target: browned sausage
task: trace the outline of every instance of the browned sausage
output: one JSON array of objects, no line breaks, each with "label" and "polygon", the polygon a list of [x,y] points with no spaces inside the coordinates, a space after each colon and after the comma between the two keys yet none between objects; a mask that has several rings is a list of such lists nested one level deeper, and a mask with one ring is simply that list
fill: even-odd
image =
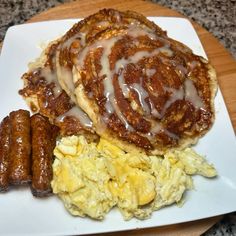
[{"label": "browned sausage", "polygon": [[9,179],[10,184],[17,185],[25,184],[30,182],[31,178],[31,167],[30,169],[31,163],[30,157],[31,151],[30,126],[30,115],[29,111],[23,110],[17,110],[19,111],[14,111],[10,113],[11,136],[10,158]]},{"label": "browned sausage", "polygon": [[9,182],[8,178],[9,172],[9,165],[10,143],[10,120],[8,116],[4,118],[0,125],[0,192],[4,192],[8,190]]},{"label": "browned sausage", "polygon": [[32,145],[32,179],[31,190],[33,195],[37,197],[43,197],[49,195],[52,191],[51,186],[51,182],[53,175],[52,165],[53,159],[53,150],[56,144],[56,137],[59,131],[58,127],[50,124],[47,118],[39,114],[36,114],[31,117]]}]

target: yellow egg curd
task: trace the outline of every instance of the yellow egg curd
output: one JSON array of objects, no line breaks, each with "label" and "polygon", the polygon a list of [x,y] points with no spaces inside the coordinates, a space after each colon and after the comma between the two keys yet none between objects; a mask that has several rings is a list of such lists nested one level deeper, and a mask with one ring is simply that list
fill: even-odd
[{"label": "yellow egg curd", "polygon": [[101,138],[99,143],[88,143],[83,136],[69,136],[61,139],[54,150],[54,154],[56,158],[53,164],[53,179],[52,184],[53,192],[61,198],[66,208],[73,215],[83,216],[88,216],[92,218],[102,220],[111,209],[116,206],[121,212],[125,220],[129,220],[133,217],[140,219],[145,219],[149,217],[153,211],[174,203],[181,203],[184,191],[194,188],[191,175],[198,174],[207,177],[213,177],[217,174],[215,168],[211,165],[207,163],[205,159],[190,148],[180,151],[169,152],[163,156],[149,156],[144,153],[137,152],[127,153],[105,140]]}]

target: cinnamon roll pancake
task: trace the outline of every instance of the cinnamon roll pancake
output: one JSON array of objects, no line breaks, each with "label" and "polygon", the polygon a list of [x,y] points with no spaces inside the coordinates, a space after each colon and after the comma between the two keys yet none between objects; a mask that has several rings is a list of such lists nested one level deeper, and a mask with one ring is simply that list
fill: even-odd
[{"label": "cinnamon roll pancake", "polygon": [[83,134],[94,140],[97,136],[92,128],[92,123],[88,116],[78,107],[75,104],[62,88],[58,82],[56,73],[55,54],[60,40],[53,42],[46,48],[38,59],[34,62],[30,63],[29,67],[29,71],[22,76],[24,83],[24,88],[19,91],[19,92],[25,99],[33,112],[38,112],[43,115],[50,119],[51,123],[55,124],[60,127],[61,133],[63,136],[77,134]]},{"label": "cinnamon roll pancake", "polygon": [[[89,115],[98,134],[126,150],[141,148],[152,153],[161,153],[171,148],[182,148],[194,143],[211,128],[214,118],[214,107],[213,102],[216,90],[216,78],[214,70],[206,60],[196,55],[186,46],[181,43],[169,38],[166,33],[153,23],[149,21],[143,16],[133,12],[120,12],[110,9],[105,9],[81,22],[62,39],[61,49],[57,54],[57,67],[72,72],[71,81],[69,77],[58,76],[61,86],[76,99],[78,105]],[[72,82],[73,86],[63,87]]]},{"label": "cinnamon roll pancake", "polygon": [[[62,37],[50,45],[43,55],[47,58],[42,65],[40,70],[36,69],[23,76],[25,87],[21,92],[25,97],[30,97],[31,102],[36,97],[42,113],[50,115],[55,113],[52,118],[54,120],[73,107],[80,109],[82,116],[91,119],[89,123],[98,135],[127,151],[139,150],[154,154],[161,154],[170,149],[183,148],[194,143],[210,129],[214,121],[214,99],[217,88],[216,76],[213,67],[203,58],[194,54],[187,46],[168,37],[167,33],[155,24],[140,14],[130,11],[122,12],[112,9],[104,9],[95,14],[88,17],[76,24]],[[57,111],[54,107],[59,107],[64,111]],[[48,94],[53,96],[51,101]],[[53,111],[49,109],[53,106]],[[36,83],[35,87],[32,83]],[[73,122],[69,123],[73,126]]]}]

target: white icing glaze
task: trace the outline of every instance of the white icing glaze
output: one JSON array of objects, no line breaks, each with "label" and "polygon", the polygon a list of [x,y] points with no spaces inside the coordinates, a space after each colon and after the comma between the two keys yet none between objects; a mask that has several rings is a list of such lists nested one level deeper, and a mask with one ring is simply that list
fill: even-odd
[{"label": "white icing glaze", "polygon": [[65,50],[63,49],[69,49],[71,45],[74,41],[79,41],[78,36],[77,34],[75,35],[72,37],[71,37],[62,43],[64,44],[61,45],[61,49]]},{"label": "white icing glaze", "polygon": [[171,132],[166,129],[163,130],[165,134],[166,134],[173,139],[179,139],[179,137],[175,134]]},{"label": "white icing glaze", "polygon": [[184,89],[182,86],[178,89],[164,87],[165,91],[167,91],[170,93],[170,97],[169,98],[166,102],[161,112],[161,118],[163,117],[166,111],[172,104],[178,100],[182,100],[184,99],[187,101],[191,102],[193,106],[197,109],[204,108],[204,104],[202,100],[199,96],[192,80],[188,79],[187,78],[184,82]]},{"label": "white icing glaze", "polygon": [[114,90],[111,79],[110,80],[107,76],[103,81],[104,91],[104,95],[106,98],[106,100],[105,107],[108,113],[111,114],[114,112],[113,105],[112,107],[112,102],[114,99]]},{"label": "white icing glaze", "polygon": [[[43,68],[42,68],[40,72],[40,76],[42,76],[48,84],[52,83],[54,84],[53,91],[54,96],[56,97],[60,95],[62,91],[62,89],[58,82],[56,73],[51,71],[50,68],[46,67],[45,67]],[[48,104],[45,104],[45,106],[46,108]]]},{"label": "white icing glaze", "polygon": [[85,32],[81,32],[80,31],[79,36],[81,42],[81,46],[84,46],[86,42],[86,37],[87,33]]},{"label": "white icing glaze", "polygon": [[78,41],[80,42],[81,46],[84,46],[86,41],[86,33],[81,32],[79,33],[78,33],[71,37],[62,43],[64,44],[61,45],[61,49],[68,49],[70,48],[72,43],[77,40]]},{"label": "white icing glaze", "polygon": [[125,83],[123,73],[119,78],[118,83],[119,81],[119,87],[120,87],[125,98],[128,98],[129,96],[130,90],[127,84]]},{"label": "white icing glaze", "polygon": [[188,71],[183,65],[179,64],[180,65],[176,65],[175,68],[177,71],[178,72],[183,76],[185,76],[186,75]]},{"label": "white icing glaze", "polygon": [[[160,117],[160,115],[153,105],[153,110],[151,107],[151,111],[146,101],[145,100],[148,96],[148,94],[146,90],[142,87],[142,83],[133,85],[129,85],[125,84],[123,69],[120,73],[120,70],[124,68],[129,64],[131,63],[135,64],[139,62],[140,60],[154,56],[160,53],[163,49],[166,53],[166,47],[162,47],[164,48],[158,48],[150,52],[148,51],[139,51],[134,54],[126,59],[122,58],[116,62],[115,67],[115,73],[120,75],[118,77],[119,84],[122,90],[124,97],[128,97],[129,92],[129,88],[133,88],[138,94],[140,103],[144,112],[150,114],[150,112],[154,113],[155,114],[159,117]],[[145,71],[150,75],[154,74],[157,71],[154,69],[148,70]]]},{"label": "white icing glaze", "polygon": [[112,38],[107,40],[103,40],[100,45],[96,46],[98,47],[102,47],[103,49],[103,53],[100,60],[101,63],[100,63],[102,67],[100,72],[99,75],[100,76],[104,76],[104,75],[110,80],[112,80],[113,73],[110,68],[109,56],[111,53],[112,48],[115,44],[120,38],[121,37],[114,37]]},{"label": "white icing glaze", "polygon": [[190,101],[196,109],[204,108],[204,104],[202,100],[199,96],[192,80],[188,79],[186,79],[184,83],[185,89],[185,100]]},{"label": "white icing glaze", "polygon": [[112,104],[116,114],[125,126],[126,129],[130,131],[131,131],[135,130],[133,128],[128,122],[120,110],[117,104],[116,98],[115,100],[114,97],[111,101]]},{"label": "white icing glaze", "polygon": [[77,61],[77,66],[82,68],[84,64],[84,61],[88,53],[94,49],[99,48],[103,48],[103,52],[100,61],[102,67],[100,73],[99,71],[99,76],[104,76],[105,78],[103,79],[104,95],[106,98],[105,108],[108,113],[111,114],[115,112],[119,118],[127,128],[131,128],[127,121],[121,112],[115,101],[114,96],[114,88],[112,82],[112,78],[114,74],[114,71],[111,71],[110,67],[109,56],[111,53],[112,48],[115,44],[121,37],[117,36],[109,39],[104,39],[96,42],[83,50]]},{"label": "white icing glaze", "polygon": [[59,116],[58,116],[56,120],[60,122],[62,122],[63,121],[65,117],[71,116],[76,118],[80,121],[83,126],[88,127],[92,127],[92,122],[89,118],[86,113],[82,111],[79,107],[75,106],[73,106],[70,110],[63,114]]},{"label": "white icing glaze", "polygon": [[49,104],[48,103],[47,98],[43,103],[43,107],[46,108],[47,108]]},{"label": "white icing glaze", "polygon": [[[117,41],[118,40],[116,37],[108,40],[107,40],[106,44],[102,43],[103,49],[103,53],[101,58],[101,62],[102,68],[99,74],[100,77],[105,76],[105,79],[103,79],[104,91],[104,96],[107,98],[105,108],[106,106],[106,109],[110,114],[114,112],[113,106],[112,106],[114,99],[114,88],[112,82],[113,73],[110,68],[109,55],[111,54],[111,50],[114,45]],[[118,109],[115,110],[118,111]]]},{"label": "white icing glaze", "polygon": [[191,70],[195,69],[199,64],[199,62],[194,60],[195,61],[188,62],[189,67],[190,65]]},{"label": "white icing glaze", "polygon": [[143,109],[146,114],[150,114],[150,109],[146,101],[145,100],[148,96],[148,94],[146,90],[140,85],[142,84],[137,83],[133,83],[135,84],[130,85],[130,88],[136,91],[138,95],[140,104],[141,104],[142,109]]},{"label": "white icing glaze", "polygon": [[[125,84],[124,73],[124,68],[130,63],[136,64],[141,60],[155,56],[161,53],[168,57],[172,57],[174,53],[170,48],[170,44],[166,43],[161,47],[151,51],[145,50],[139,51],[127,58],[122,58],[115,62],[114,70],[111,71],[109,57],[113,47],[122,37],[122,34],[111,38],[99,40],[82,50],[79,55],[76,62],[78,69],[83,68],[85,59],[89,53],[98,48],[102,48],[102,54],[100,61],[101,69],[99,73],[99,77],[104,77],[103,81],[104,91],[104,95],[106,98],[105,108],[108,114],[116,113],[116,114],[128,130],[132,131],[133,127],[129,124],[118,106],[114,96],[114,89],[112,81],[114,74],[118,74],[118,79],[119,85],[125,98],[129,97],[130,89],[133,89],[138,95],[141,106],[146,114],[151,114],[160,119],[165,115],[167,109],[175,102],[184,98],[192,103],[197,108],[205,107],[201,99],[198,95],[195,87],[191,80],[185,80],[184,85],[177,89],[165,87],[164,90],[170,93],[169,99],[166,102],[161,112],[158,112],[150,98],[147,104],[148,93],[142,86],[142,82],[129,85]],[[131,25],[128,29],[124,31],[127,35],[135,38],[146,35],[151,39],[156,39],[156,35],[150,31],[141,28],[137,28],[137,26]],[[163,128],[162,125],[157,122],[152,127],[150,133],[151,136],[156,134],[162,130],[170,137],[175,139],[179,138],[176,135]],[[177,65],[175,69],[182,74],[187,75],[187,69],[181,65]],[[146,69],[145,72],[148,77],[150,77],[157,73],[156,69]],[[98,26],[106,25],[106,22],[99,22]],[[194,61],[190,66],[191,68],[196,66]],[[165,43],[165,38],[161,40]],[[170,61],[166,58],[163,59]],[[119,21],[119,15],[117,20]]]},{"label": "white icing glaze", "polygon": [[58,86],[55,85],[53,88],[53,93],[55,96],[56,97],[57,97],[61,94],[62,90],[62,88]]},{"label": "white icing glaze", "polygon": [[152,136],[158,133],[162,130],[163,130],[163,128],[161,124],[157,122],[155,122],[155,123],[152,127],[149,134]]},{"label": "white icing glaze", "polygon": [[72,71],[64,67],[60,67],[61,72],[63,79],[64,84],[65,82],[66,87],[72,95],[74,93],[75,87],[73,81],[73,76],[71,72]]},{"label": "white icing glaze", "polygon": [[116,62],[115,68],[115,72],[118,73],[120,69],[121,68],[125,68],[128,64],[132,63],[135,64],[139,62],[141,60],[145,58],[149,58],[154,56],[160,53],[167,53],[167,51],[169,56],[170,54],[170,57],[173,53],[171,50],[166,47],[160,47],[162,48],[157,48],[150,52],[151,51],[139,51],[135,53],[135,54],[131,56],[126,59],[122,58]]},{"label": "white icing glaze", "polygon": [[151,114],[160,119],[164,116],[166,111],[172,104],[178,100],[182,100],[185,99],[186,101],[190,101],[195,108],[197,109],[204,108],[204,104],[202,100],[199,96],[193,82],[189,79],[186,79],[184,83],[184,87],[182,86],[181,85],[179,89],[170,88],[168,87],[164,87],[165,91],[169,92],[170,93],[170,97],[169,98],[166,102],[160,113],[155,109],[154,105],[149,98],[149,103],[151,106]]},{"label": "white icing glaze", "polygon": [[[118,40],[121,39],[121,36],[117,36],[112,38],[106,39],[98,40],[89,46],[85,47],[80,53],[77,59],[76,64],[79,68],[82,68],[84,65],[84,61],[87,56],[87,54],[91,52],[93,50],[99,48],[103,48],[103,54],[101,59],[101,64],[103,68],[103,64],[102,63],[105,63],[105,68],[106,69],[102,68],[103,72],[105,69],[107,73],[110,68],[107,66],[109,65],[109,61],[108,57],[111,51],[111,49]],[[106,56],[107,58],[107,59],[105,58]],[[108,72],[111,73],[111,72],[112,71]]]},{"label": "white icing glaze", "polygon": [[156,73],[156,69],[146,69],[145,71],[147,76],[150,78],[151,77]]},{"label": "white icing glaze", "polygon": [[154,32],[147,29],[146,30],[142,28],[138,27],[136,26],[138,25],[132,25],[128,28],[127,35],[128,35],[135,38],[142,36],[147,36],[151,39],[153,40],[156,39],[156,35],[153,33]]},{"label": "white icing glaze", "polygon": [[144,136],[150,140],[152,140],[154,136],[162,131],[163,132],[170,137],[174,139],[179,139],[179,137],[173,133],[169,131],[161,125],[161,123],[156,122],[152,124],[152,128],[151,128],[150,132],[145,135]]},{"label": "white icing glaze", "polygon": [[181,85],[179,89],[169,88],[168,87],[164,87],[165,91],[168,91],[170,93],[170,97],[169,98],[166,102],[163,108],[162,107],[161,115],[161,119],[165,114],[166,110],[175,102],[178,100],[182,100],[184,97],[184,90],[182,86]]},{"label": "white icing glaze", "polygon": [[110,23],[107,21],[101,21],[97,23],[96,26],[96,27],[100,28],[104,28],[108,26],[109,26]]},{"label": "white icing glaze", "polygon": [[45,67],[41,69],[40,74],[46,81],[48,84],[53,83],[57,83],[57,77],[56,73],[51,71],[50,68],[46,67]]},{"label": "white icing glaze", "polygon": [[169,45],[165,45],[165,46],[158,48],[159,51],[168,57],[172,57],[174,53],[173,52],[170,48]]},{"label": "white icing glaze", "polygon": [[121,16],[119,12],[115,11],[114,13],[114,17],[115,17],[117,22],[120,23],[121,19]]},{"label": "white icing glaze", "polygon": [[162,117],[160,113],[159,113],[155,107],[155,106],[149,97],[149,103],[151,107],[151,115],[157,118],[161,119]]},{"label": "white icing glaze", "polygon": [[[154,113],[157,117],[161,116],[155,108],[151,109],[151,111],[145,99],[149,96],[148,95],[147,91],[141,86],[141,82],[140,84],[135,83],[137,84],[129,85],[125,84],[123,70],[120,72],[121,69],[125,68],[128,64],[132,63],[135,64],[141,60],[145,58],[148,58],[160,53],[161,52],[166,54],[167,55],[172,56],[172,52],[170,49],[168,52],[168,48],[165,46],[166,47],[158,48],[156,49],[151,52],[147,51],[139,51],[137,52],[133,55],[126,59],[122,58],[116,62],[115,67],[115,73],[119,74],[118,80],[119,82],[120,87],[122,90],[124,97],[128,98],[129,90],[130,88],[134,89],[138,94],[141,106],[145,113],[150,114],[150,112]],[[155,71],[149,71],[150,74],[150,72],[155,73]]]}]

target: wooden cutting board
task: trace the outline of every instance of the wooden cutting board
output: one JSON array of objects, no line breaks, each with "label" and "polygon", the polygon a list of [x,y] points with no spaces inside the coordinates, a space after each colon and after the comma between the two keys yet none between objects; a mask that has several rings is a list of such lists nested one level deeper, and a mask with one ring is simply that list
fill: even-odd
[{"label": "wooden cutting board", "polygon": [[[27,22],[34,22],[51,20],[73,18],[82,18],[96,12],[100,9],[107,8],[114,8],[120,10],[133,10],[141,13],[147,16],[166,16],[185,17],[177,12],[148,1],[136,0],[125,1],[117,0],[79,0],[70,3],[64,4],[41,13],[32,18]],[[208,57],[215,68],[217,72],[219,84],[221,89],[235,130],[236,130],[236,63],[232,56],[227,51],[210,33],[196,23],[192,22],[192,23],[200,38]],[[197,221],[156,228],[137,230],[122,232],[122,235],[140,236],[143,235],[147,236],[156,235],[170,235],[168,236],[177,235],[185,236],[194,235],[199,235],[203,233],[215,223],[220,220],[220,216],[216,217],[210,218]],[[104,234],[106,235],[120,236],[121,232],[117,233]]]}]

